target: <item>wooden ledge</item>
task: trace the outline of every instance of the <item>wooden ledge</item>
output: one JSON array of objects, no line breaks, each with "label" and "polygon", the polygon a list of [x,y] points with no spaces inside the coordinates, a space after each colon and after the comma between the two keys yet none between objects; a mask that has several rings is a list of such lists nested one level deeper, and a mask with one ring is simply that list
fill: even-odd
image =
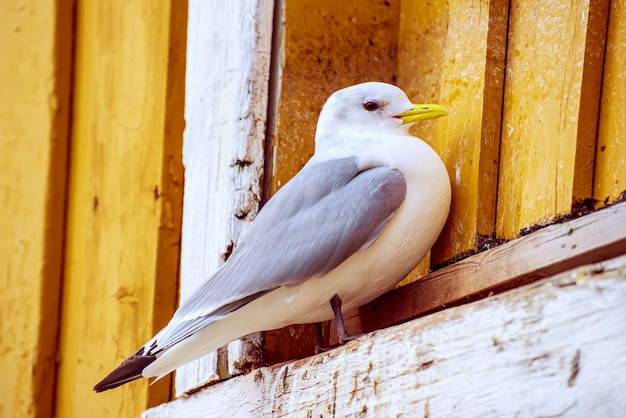
[{"label": "wooden ledge", "polygon": [[[356,334],[365,333],[391,326],[450,307],[467,303],[583,265],[609,259],[626,253],[626,201],[564,223],[550,225],[533,233],[472,256],[436,271],[421,279],[408,285],[392,291],[365,305],[344,315],[349,332]],[[314,343],[313,325],[289,327],[266,333],[265,354],[266,366],[312,355]],[[336,344],[335,328],[326,324],[325,330],[330,333],[329,344]]]},{"label": "wooden ledge", "polygon": [[355,334],[367,332],[393,325],[449,307],[473,301],[583,265],[609,259],[626,253],[626,203],[621,203],[564,223],[551,225],[526,236],[472,256],[430,274],[422,279],[386,294],[370,303],[350,312],[345,315],[348,330]]},{"label": "wooden ledge", "polygon": [[330,352],[301,360],[256,370],[206,388],[192,395],[146,411],[143,418],[247,416],[392,416],[407,415],[458,416],[555,416],[564,414],[580,416],[620,416],[626,406],[623,388],[626,384],[626,302],[626,255],[615,259],[583,267],[473,303],[456,307],[367,335]]}]

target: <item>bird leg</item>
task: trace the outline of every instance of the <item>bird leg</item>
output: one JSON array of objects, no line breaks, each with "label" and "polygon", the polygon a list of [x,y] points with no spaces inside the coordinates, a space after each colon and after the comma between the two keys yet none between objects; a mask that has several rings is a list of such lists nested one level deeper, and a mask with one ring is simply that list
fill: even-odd
[{"label": "bird leg", "polygon": [[[334,315],[339,345],[342,345],[359,337],[363,334],[353,335],[348,334],[344,322],[342,312],[341,313],[342,301],[338,295],[334,295],[331,299],[330,302]],[[336,346],[326,346],[323,337],[322,328],[322,324],[318,322],[319,323],[315,323],[315,354],[328,351]]]},{"label": "bird leg", "polygon": [[353,340],[361,336],[363,334],[353,335],[349,335],[346,330],[341,310],[342,302],[338,295],[334,295],[330,301],[331,306],[334,313],[338,339],[340,345]]}]

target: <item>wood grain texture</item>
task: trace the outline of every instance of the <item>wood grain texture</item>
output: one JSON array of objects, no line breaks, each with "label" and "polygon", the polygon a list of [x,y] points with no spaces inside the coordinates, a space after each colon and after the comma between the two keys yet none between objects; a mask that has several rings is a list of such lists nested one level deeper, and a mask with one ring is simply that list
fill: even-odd
[{"label": "wood grain texture", "polygon": [[439,103],[447,107],[450,113],[448,117],[414,126],[413,131],[432,145],[445,162],[452,183],[453,201],[446,227],[432,251],[431,264],[440,264],[464,252],[475,250],[477,234],[491,235],[494,231],[501,112],[508,11],[508,0],[441,2],[402,2],[398,65],[398,82],[414,101]]},{"label": "wood grain texture", "polygon": [[397,39],[397,24],[399,3],[374,0],[352,0],[348,1],[320,0],[303,1],[295,0],[284,0],[281,22],[280,52],[276,51],[279,63],[274,121],[275,126],[271,138],[270,172],[266,184],[268,196],[274,193],[297,173],[313,154],[315,129],[319,112],[329,95],[338,89],[362,82],[371,81],[393,82],[395,78]]},{"label": "wood grain texture", "polygon": [[[397,85],[403,89],[413,103],[438,103],[440,95],[441,68],[443,63],[443,53],[447,27],[447,2],[443,0],[432,2],[401,1],[398,22]],[[427,120],[411,126],[411,133],[427,142],[430,146],[434,146],[437,139],[437,120]],[[431,259],[430,250],[417,267],[396,286],[401,287],[417,280],[430,272]]]},{"label": "wood grain texture", "polygon": [[626,100],[626,42],[626,1],[612,1],[611,3],[602,89],[602,96],[595,164],[594,189],[594,198],[601,202],[616,200],[626,189],[626,108],[624,104]]},{"label": "wood grain texture", "polygon": [[59,306],[63,253],[64,213],[65,208],[73,30],[72,25],[72,2],[46,1],[0,2],[0,78],[3,82],[0,98],[0,281],[0,369],[3,373],[0,395],[0,417],[49,417],[53,415]]},{"label": "wood grain texture", "polygon": [[490,417],[509,416],[619,416],[626,406],[626,399],[622,390],[626,380],[623,370],[626,363],[626,256],[584,267],[472,304],[455,308],[366,336],[327,353],[290,363],[262,369],[207,388],[189,397],[146,411],[143,418],[243,416],[301,417],[362,416],[454,416],[461,415]]},{"label": "wood grain texture", "polygon": [[[547,227],[529,235],[467,258],[449,266],[433,272],[428,276],[412,284],[388,293],[368,304],[344,315],[349,332],[356,334],[367,332],[403,322],[431,312],[468,302],[558,273],[588,263],[597,262],[621,255],[626,253],[626,202],[572,221]],[[337,341],[331,326],[331,342]]]},{"label": "wood grain texture", "polygon": [[79,1],[77,18],[71,153],[66,247],[56,412],[58,417],[103,416],[135,417],[147,406],[169,400],[171,379],[165,379],[148,390],[148,380],[142,380],[102,394],[95,394],[91,389],[97,382],[161,328],[174,311],[178,275],[183,172],[181,160],[183,116],[182,111],[186,24],[186,2],[167,2],[114,0],[105,2]]},{"label": "wood grain texture", "polygon": [[[328,96],[338,89],[362,82],[373,81],[395,82],[398,33],[399,3],[374,0],[352,0],[348,1],[318,0],[304,2],[296,0],[284,0],[282,13],[278,13],[279,37],[274,53],[277,66],[274,70],[276,78],[270,127],[266,168],[268,169],[264,184],[264,197],[269,198],[298,172],[313,154],[315,129],[319,113]],[[311,354],[313,346],[313,330],[311,325],[296,325],[277,331],[270,331],[265,334],[265,357],[271,361],[282,361]]]},{"label": "wood grain texture", "polygon": [[[271,2],[253,0],[234,2],[229,8],[216,1],[190,1],[188,29],[189,33],[187,73],[186,77],[187,93],[185,108],[186,128],[183,155],[185,166],[185,188],[180,292],[182,301],[209,275],[222,264],[236,245],[239,235],[255,217],[259,209],[264,162],[264,141],[267,105],[273,6]],[[261,361],[259,354],[260,334],[230,344],[228,349],[221,350],[180,368],[176,375],[176,392],[181,394],[199,385],[242,372]]]},{"label": "wood grain texture", "polygon": [[573,202],[591,197],[591,191],[598,108],[608,5],[607,0],[590,0],[578,2],[563,2],[521,1],[511,0],[501,144],[496,229],[498,237],[512,238],[522,229],[550,217],[569,212]]}]

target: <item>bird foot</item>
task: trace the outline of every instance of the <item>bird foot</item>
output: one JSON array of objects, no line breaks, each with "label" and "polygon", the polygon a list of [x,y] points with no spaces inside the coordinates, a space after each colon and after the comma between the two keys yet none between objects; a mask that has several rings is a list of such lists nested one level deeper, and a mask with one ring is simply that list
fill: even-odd
[{"label": "bird foot", "polygon": [[326,346],[323,339],[321,323],[315,323],[315,354],[329,351],[348,342],[356,339],[365,334],[360,334],[350,335],[346,330],[341,310],[342,302],[338,295],[335,295],[331,298],[330,303],[335,317],[335,321],[337,332],[337,337],[339,344],[331,346]]}]

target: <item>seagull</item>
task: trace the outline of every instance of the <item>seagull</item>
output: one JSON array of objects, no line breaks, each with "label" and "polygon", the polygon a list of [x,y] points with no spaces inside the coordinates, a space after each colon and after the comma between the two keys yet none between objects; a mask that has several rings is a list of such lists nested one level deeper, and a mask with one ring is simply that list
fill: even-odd
[{"label": "seagull", "polygon": [[320,112],[315,137],[315,153],[306,165],[265,204],[226,262],[210,276],[184,301],[164,328],[93,388],[98,393],[143,377],[159,379],[181,366],[247,334],[280,328],[289,325],[336,320],[340,344],[351,339],[345,330],[341,312],[357,308],[390,290],[416,266],[432,246],[443,228],[450,208],[451,190],[448,173],[439,155],[422,140],[409,134],[409,127],[415,122],[447,115],[445,108],[430,104],[412,104],[402,89],[386,83],[368,82],[345,88],[332,94]]}]

